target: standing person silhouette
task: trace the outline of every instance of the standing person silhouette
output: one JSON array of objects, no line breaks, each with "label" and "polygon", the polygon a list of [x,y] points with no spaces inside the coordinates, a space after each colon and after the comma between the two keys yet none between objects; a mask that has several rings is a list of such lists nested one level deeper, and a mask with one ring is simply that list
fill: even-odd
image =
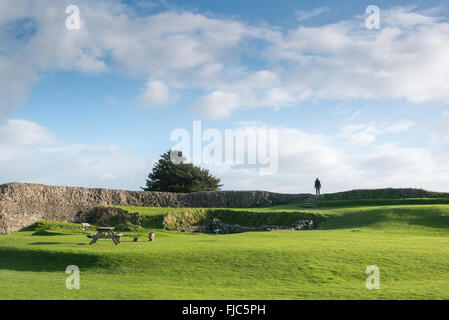
[{"label": "standing person silhouette", "polygon": [[317,177],[315,181],[316,196],[318,197],[320,195],[321,183],[319,179]]}]

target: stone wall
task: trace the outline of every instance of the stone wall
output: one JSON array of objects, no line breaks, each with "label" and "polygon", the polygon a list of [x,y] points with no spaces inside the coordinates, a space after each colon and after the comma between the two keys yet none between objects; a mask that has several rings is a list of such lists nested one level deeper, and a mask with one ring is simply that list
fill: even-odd
[{"label": "stone wall", "polygon": [[60,221],[76,221],[78,213],[83,210],[87,210],[97,206],[108,205],[138,206],[175,207],[205,207],[228,208],[238,208],[261,207],[281,204],[304,199],[309,194],[284,194],[261,191],[229,191],[203,192],[182,194],[176,193],[132,191],[69,187],[58,187],[35,184],[13,183],[0,185],[0,234],[6,234],[10,232],[19,230],[39,220]]}]

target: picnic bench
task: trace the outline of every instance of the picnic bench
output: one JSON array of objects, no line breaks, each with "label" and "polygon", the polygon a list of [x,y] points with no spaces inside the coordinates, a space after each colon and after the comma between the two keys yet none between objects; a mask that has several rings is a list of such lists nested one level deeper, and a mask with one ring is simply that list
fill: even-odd
[{"label": "picnic bench", "polygon": [[113,230],[116,228],[112,227],[97,227],[97,233],[95,234],[90,234],[87,236],[92,238],[92,239],[89,244],[94,244],[99,239],[112,239],[113,241],[116,245],[120,243],[120,239],[123,234],[119,233],[120,234],[115,234]]}]

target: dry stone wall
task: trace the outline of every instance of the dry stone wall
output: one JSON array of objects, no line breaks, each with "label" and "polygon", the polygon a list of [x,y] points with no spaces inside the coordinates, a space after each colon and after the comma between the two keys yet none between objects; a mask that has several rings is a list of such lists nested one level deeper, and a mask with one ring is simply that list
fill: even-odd
[{"label": "dry stone wall", "polygon": [[16,183],[0,184],[0,234],[5,234],[19,230],[40,220],[59,221],[76,221],[79,212],[98,206],[110,205],[133,206],[178,207],[198,207],[239,208],[262,207],[286,203],[306,198],[309,194],[284,194],[261,191],[224,191],[189,193],[184,194],[159,192],[132,191],[86,188],[46,186],[47,185]]}]

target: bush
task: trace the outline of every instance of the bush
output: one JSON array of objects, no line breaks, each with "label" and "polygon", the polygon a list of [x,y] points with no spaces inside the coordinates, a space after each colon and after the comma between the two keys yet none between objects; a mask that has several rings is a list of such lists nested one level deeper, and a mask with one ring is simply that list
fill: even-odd
[{"label": "bush", "polygon": [[143,221],[143,217],[138,213],[131,213],[126,210],[120,208],[114,207],[95,207],[89,211],[85,212],[80,215],[80,221],[86,222],[100,226],[111,226],[120,231],[135,231],[140,229]]}]

